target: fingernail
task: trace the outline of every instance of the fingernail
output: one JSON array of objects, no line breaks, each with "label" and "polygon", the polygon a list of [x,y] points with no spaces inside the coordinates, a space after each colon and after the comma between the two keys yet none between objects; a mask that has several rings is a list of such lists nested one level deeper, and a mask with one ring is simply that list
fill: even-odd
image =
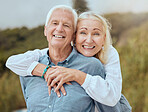
[{"label": "fingernail", "polygon": [[64,97],[66,94],[67,93],[64,93]]},{"label": "fingernail", "polygon": [[54,92],[56,92],[56,89],[54,87]]},{"label": "fingernail", "polygon": [[60,95],[57,96],[60,97]]}]

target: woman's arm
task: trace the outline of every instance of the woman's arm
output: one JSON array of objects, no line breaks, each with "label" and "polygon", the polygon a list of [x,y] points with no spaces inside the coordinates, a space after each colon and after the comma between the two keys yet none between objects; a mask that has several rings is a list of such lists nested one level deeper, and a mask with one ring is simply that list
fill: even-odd
[{"label": "woman's arm", "polygon": [[[50,71],[48,75],[49,77],[48,85],[50,85],[52,86],[58,82],[60,82],[55,90],[57,90],[66,82],[71,81],[75,81],[81,85],[85,90],[88,95],[95,100],[103,104],[110,106],[115,106],[119,100],[121,96],[122,82],[122,80],[120,66],[119,56],[116,50],[112,47],[109,49],[111,50],[109,54],[109,60],[107,64],[105,66],[106,74],[106,78],[105,80],[99,76],[92,76],[88,74],[86,75],[85,73],[78,70],[67,68],[61,67],[57,67],[57,70],[53,71]],[[51,79],[55,79],[56,80],[51,80]]]},{"label": "woman's arm", "polygon": [[8,58],[8,60],[6,62],[6,67],[13,71],[14,72],[18,75],[23,76],[29,76],[27,75],[31,76],[33,74],[31,73],[34,68],[35,68],[38,63],[39,58],[45,54],[46,53],[47,53],[48,48],[45,49],[40,50],[38,49],[37,49],[33,51],[27,51],[26,53],[22,54],[14,55]]},{"label": "woman's arm", "polygon": [[[62,80],[62,82],[60,84],[62,84],[69,81],[77,81],[79,84],[82,85],[82,87],[86,90],[87,94],[95,100],[103,104],[105,104],[110,106],[114,106],[118,102],[121,95],[121,89],[122,89],[122,77],[121,77],[120,62],[119,62],[119,57],[117,51],[114,48],[111,48],[111,51],[109,55],[109,60],[108,63],[105,65],[106,73],[108,75],[106,76],[106,80],[102,79],[100,76],[92,76],[88,74],[86,75],[86,74],[85,75],[77,75],[77,78],[75,78],[73,79],[69,77],[69,78],[67,77],[67,79],[66,78],[64,80]],[[22,75],[23,74],[23,76],[26,76],[26,74],[28,74],[31,75],[31,72],[28,73],[26,71],[29,71],[29,69],[28,69],[30,66],[31,68],[35,68],[35,67],[37,64],[34,67],[31,67],[34,62],[34,60],[38,61],[39,57],[37,57],[36,59],[34,59],[34,56],[32,56],[32,54],[30,56],[29,55],[25,56],[24,54],[20,54],[20,56],[19,55],[16,55],[14,57],[10,57],[10,59],[9,58],[7,62],[6,65],[9,68],[16,73],[20,75],[21,74]],[[33,72],[36,72],[35,74],[37,74],[37,71],[39,75],[42,75],[43,72],[43,70],[45,67],[42,68],[42,69],[36,69]],[[50,79],[50,81],[48,81],[48,84],[50,84],[51,83],[52,85],[55,85],[53,83],[56,83],[57,81],[56,80],[58,80],[57,78],[56,80],[53,80],[54,82],[53,83],[51,82],[52,80],[50,78],[53,78],[54,77],[55,78],[55,76],[48,75],[49,77],[51,77],[49,78]],[[80,73],[80,71],[79,72],[74,71],[74,73],[77,73],[77,74],[85,74],[83,72],[82,73]],[[24,58],[25,60],[23,61],[20,60]],[[63,79],[62,76],[59,79]],[[59,74],[63,74],[59,72]],[[32,71],[33,69],[30,70],[30,71]],[[17,56],[18,56],[18,59],[17,59]],[[29,60],[28,62],[26,60]],[[69,71],[72,72],[72,70]],[[22,55],[24,55],[24,57]],[[32,58],[30,56],[32,56]],[[15,59],[17,59],[16,61]],[[58,74],[58,72],[56,72]],[[74,77],[76,77],[75,75]],[[58,90],[57,88],[56,90]]]},{"label": "woman's arm", "polygon": [[[14,55],[8,58],[7,62],[6,63],[6,67],[8,68],[18,75],[23,76],[30,76],[34,75],[38,76],[42,76],[43,72],[47,65],[42,64],[38,62],[40,57],[44,55],[46,54],[44,53],[47,53],[48,48],[46,48],[41,50],[37,49],[33,51],[27,51],[26,53],[22,54]],[[65,94],[66,96],[66,92],[63,86],[60,89],[64,96]],[[60,93],[59,91],[55,92],[57,93],[58,97],[60,97]],[[50,95],[51,87],[51,86],[48,87],[49,93]],[[51,68],[49,68],[47,72],[53,69]],[[56,85],[52,86],[55,88],[56,88]],[[46,76],[46,75],[47,74],[43,75]]]},{"label": "woman's arm", "polygon": [[122,84],[122,79],[120,65],[119,57],[118,53],[114,47],[113,49],[112,45],[109,50],[110,50],[109,55],[109,59],[107,64],[105,65],[104,65],[106,72],[106,78],[105,80],[103,79],[99,76],[92,76],[88,74],[87,75],[85,81],[82,85],[82,87],[86,90],[87,94],[95,100],[103,104],[107,105],[112,106],[116,105],[119,100],[121,96]]}]

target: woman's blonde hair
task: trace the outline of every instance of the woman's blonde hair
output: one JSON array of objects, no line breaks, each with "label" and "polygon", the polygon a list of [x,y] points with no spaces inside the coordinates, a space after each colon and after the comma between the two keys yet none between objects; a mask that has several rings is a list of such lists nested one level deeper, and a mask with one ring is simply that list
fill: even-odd
[{"label": "woman's blonde hair", "polygon": [[103,25],[103,29],[105,30],[103,30],[105,34],[106,39],[105,37],[104,47],[103,45],[102,48],[95,56],[97,58],[104,64],[106,64],[108,59],[108,51],[109,47],[112,43],[110,32],[111,26],[112,25],[108,22],[109,21],[100,15],[96,14],[92,12],[85,12],[81,14],[80,15],[78,18],[78,22],[85,19],[89,19],[87,18],[100,21]]}]

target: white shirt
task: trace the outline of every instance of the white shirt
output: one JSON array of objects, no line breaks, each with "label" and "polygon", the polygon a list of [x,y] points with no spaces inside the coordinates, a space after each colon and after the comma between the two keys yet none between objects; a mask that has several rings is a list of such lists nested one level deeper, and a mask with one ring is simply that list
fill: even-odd
[{"label": "white shirt", "polygon": [[[99,76],[92,76],[88,74],[87,75],[85,80],[82,86],[85,90],[88,95],[95,100],[103,104],[110,106],[114,106],[119,100],[121,96],[122,84],[122,79],[120,65],[119,57],[118,53],[114,47],[110,45],[109,52],[108,60],[107,64],[104,65],[106,73],[106,78],[105,80]],[[40,50],[38,49],[37,49],[33,51],[27,51],[26,53],[22,54],[14,55],[8,58],[7,63],[6,61],[6,66],[11,70],[17,74],[21,76],[32,76],[31,72],[32,72],[35,67],[38,63],[39,57],[43,56],[46,52],[47,53],[48,48]]]}]

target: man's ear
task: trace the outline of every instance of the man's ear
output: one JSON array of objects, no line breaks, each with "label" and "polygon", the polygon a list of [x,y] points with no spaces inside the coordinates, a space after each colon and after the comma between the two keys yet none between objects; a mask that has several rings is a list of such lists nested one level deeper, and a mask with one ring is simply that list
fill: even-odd
[{"label": "man's ear", "polygon": [[73,33],[73,36],[72,41],[75,41],[76,35],[76,33]]},{"label": "man's ear", "polygon": [[72,37],[73,37],[71,43],[72,46],[75,46],[76,34],[75,32]]},{"label": "man's ear", "polygon": [[47,29],[45,25],[44,28],[44,36],[47,36]]}]

